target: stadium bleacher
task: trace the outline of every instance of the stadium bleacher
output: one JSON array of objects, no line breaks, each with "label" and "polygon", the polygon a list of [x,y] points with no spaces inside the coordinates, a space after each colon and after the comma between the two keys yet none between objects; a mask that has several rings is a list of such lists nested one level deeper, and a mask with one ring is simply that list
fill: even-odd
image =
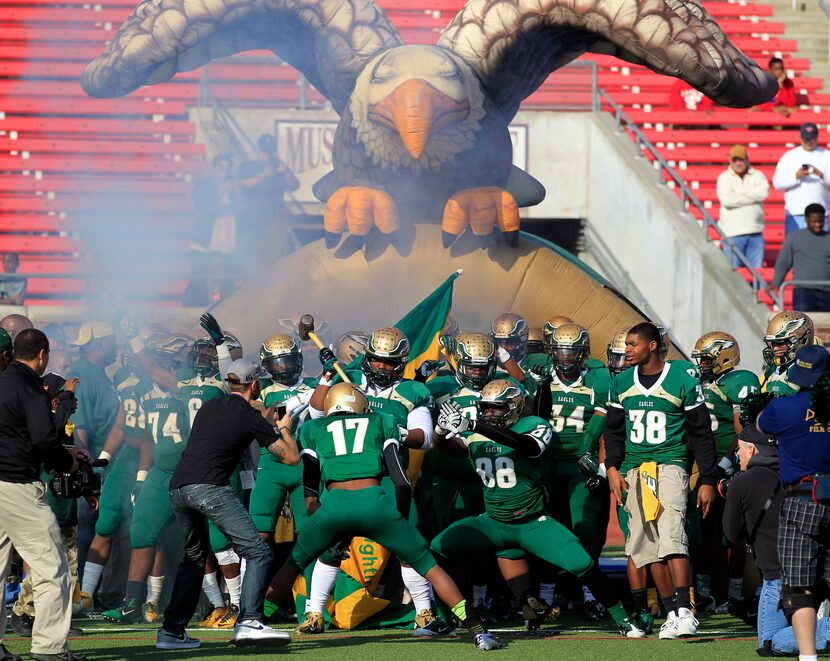
[{"label": "stadium bleacher", "polygon": [[[50,0],[0,0],[0,170],[12,176],[0,178],[0,240],[5,249],[22,252],[22,271],[55,274],[52,280],[33,279],[27,303],[49,302],[55,298],[73,301],[84,292],[77,279],[59,277],[79,273],[84,243],[76,236],[74,219],[93,199],[104,206],[104,211],[118,212],[116,193],[128,177],[131,193],[142,197],[144,209],[175,221],[183,242],[188,234],[190,180],[204,172],[204,146],[194,141],[195,131],[186,110],[198,102],[200,81],[206,80],[215,99],[237,105],[298,107],[303,88],[298,73],[268,52],[254,51],[211,63],[206,69],[183,73],[168,83],[140,89],[124,99],[104,100],[87,98],[77,82],[85,63],[97,55],[135,4],[132,0],[100,0],[93,5],[81,0],[66,0],[57,6]],[[788,118],[767,110],[741,111],[716,108],[711,114],[669,111],[669,91],[673,80],[604,55],[585,56],[598,66],[598,83],[640,127],[717,218],[715,183],[731,144],[747,143],[753,163],[770,178],[780,152],[797,144],[796,126],[808,119],[826,127],[830,94],[822,94],[823,80],[809,76],[809,60],[792,57],[799,46],[774,19],[772,5],[716,0],[706,6],[738,46],[764,66],[771,56],[782,56],[799,92],[810,100]],[[432,0],[428,3],[414,3],[409,0],[379,0],[408,43],[433,43],[462,5],[464,0]],[[774,190],[767,204],[767,267],[773,264],[783,238],[783,196]],[[543,87],[524,104],[530,109],[580,102],[587,92],[576,90],[563,93],[560,85]],[[325,100],[311,88],[306,88],[306,107],[325,107]]]}]

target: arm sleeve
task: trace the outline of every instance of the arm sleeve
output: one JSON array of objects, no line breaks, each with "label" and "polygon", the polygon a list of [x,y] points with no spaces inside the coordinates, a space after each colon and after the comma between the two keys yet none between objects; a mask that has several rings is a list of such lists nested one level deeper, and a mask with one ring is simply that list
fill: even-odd
[{"label": "arm sleeve", "polygon": [[793,261],[792,238],[792,232],[785,240],[775,264],[772,284],[776,287],[780,286],[783,282],[787,274],[792,267]]},{"label": "arm sleeve", "polygon": [[59,396],[57,408],[54,414],[55,429],[60,433],[65,427],[73,413],[72,409],[75,401],[74,393],[67,391],[62,391]]},{"label": "arm sleeve", "polygon": [[758,417],[757,421],[757,425],[758,430],[766,434],[774,436],[778,434],[786,428],[781,422],[782,422],[777,414],[778,407],[775,401],[771,401]]},{"label": "arm sleeve", "polygon": [[787,191],[801,184],[794,174],[799,167],[791,165],[789,157],[789,153],[785,152],[777,163],[773,178],[773,185],[775,189]]},{"label": "arm sleeve", "polygon": [[60,438],[55,426],[52,414],[49,407],[49,401],[45,394],[38,394],[30,399],[25,408],[27,427],[30,435],[32,452],[55,470],[64,471],[72,467],[72,457],[66,449],[62,446]]},{"label": "arm sleeve", "polygon": [[303,465],[303,479],[304,497],[319,497],[319,488],[321,477],[320,463],[316,455],[310,452],[302,452],[301,457]]},{"label": "arm sleeve", "polygon": [[224,386],[225,385],[230,365],[233,361],[230,352],[230,350],[226,342],[224,342],[216,347],[218,360],[218,368]]},{"label": "arm sleeve", "polygon": [[408,413],[407,420],[407,428],[411,430],[416,429],[422,430],[424,434],[424,447],[428,448],[432,446],[432,439],[434,427],[430,410],[424,406],[418,406]]},{"label": "arm sleeve", "polygon": [[711,429],[711,418],[707,407],[701,404],[686,411],[685,415],[687,435],[687,441],[691,449],[699,470],[701,478],[701,484],[714,486],[717,481],[715,470],[717,460],[714,440]]},{"label": "arm sleeve", "polygon": [[397,507],[401,515],[408,520],[412,493],[411,485],[401,464],[398,452],[398,444],[390,439],[385,444],[383,450],[383,456],[384,462],[390,477],[395,485],[395,491]]},{"label": "arm sleeve", "polygon": [[741,507],[742,501],[742,489],[740,485],[733,482],[729,489],[725,503],[723,519],[723,533],[730,545],[736,544],[743,540],[746,534],[744,523],[744,518]]},{"label": "arm sleeve", "polygon": [[604,425],[604,416],[595,414],[591,418],[584,433],[583,443],[580,454],[589,453],[593,454],[598,450],[599,444],[599,439],[602,434]]},{"label": "arm sleeve", "polygon": [[475,431],[480,434],[493,441],[517,450],[528,458],[539,458],[544,451],[545,446],[530,435],[520,434],[510,430],[500,428],[480,422],[475,422]]},{"label": "arm sleeve", "polygon": [[625,456],[625,414],[623,408],[617,403],[609,404],[608,412],[604,420],[604,425],[602,431],[606,456],[605,461],[606,467],[613,467],[619,469]]},{"label": "arm sleeve", "polygon": [[546,420],[550,420],[552,409],[552,397],[550,387],[551,377],[549,376],[538,382],[534,400],[534,415]]}]

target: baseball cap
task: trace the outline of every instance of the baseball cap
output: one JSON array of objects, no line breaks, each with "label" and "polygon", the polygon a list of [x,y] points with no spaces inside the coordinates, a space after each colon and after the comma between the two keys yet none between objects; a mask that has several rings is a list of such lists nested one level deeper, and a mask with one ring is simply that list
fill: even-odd
[{"label": "baseball cap", "polygon": [[13,344],[10,336],[8,332],[4,329],[0,328],[0,352],[12,349]]},{"label": "baseball cap", "polygon": [[801,125],[800,130],[800,135],[801,139],[808,140],[816,140],[818,137],[818,128],[816,124],[811,122],[806,122]]},{"label": "baseball cap", "polygon": [[830,363],[830,355],[824,347],[819,345],[807,345],[797,351],[793,365],[789,368],[787,377],[790,382],[802,387],[811,387],[816,383],[825,371]]},{"label": "baseball cap", "polygon": [[747,160],[748,156],[747,150],[745,146],[739,144],[735,144],[730,150],[729,155],[730,159],[737,158]]},{"label": "baseball cap", "polygon": [[88,344],[93,340],[109,337],[114,335],[114,331],[112,327],[109,323],[101,321],[92,321],[90,322],[84,322],[80,327],[77,339],[70,344],[77,346],[84,346]]},{"label": "baseball cap", "polygon": [[48,396],[50,400],[57,396],[63,389],[66,382],[66,379],[55,373],[49,373],[43,377],[44,385]]},{"label": "baseball cap", "polygon": [[738,435],[738,440],[755,445],[760,453],[770,455],[777,455],[778,451],[777,445],[774,439],[769,435],[758,429],[755,423],[745,426]]},{"label": "baseball cap", "polygon": [[269,378],[270,374],[263,369],[260,363],[248,358],[240,358],[233,361],[229,367],[227,379],[228,383],[240,385],[245,384],[249,384],[264,378]]}]

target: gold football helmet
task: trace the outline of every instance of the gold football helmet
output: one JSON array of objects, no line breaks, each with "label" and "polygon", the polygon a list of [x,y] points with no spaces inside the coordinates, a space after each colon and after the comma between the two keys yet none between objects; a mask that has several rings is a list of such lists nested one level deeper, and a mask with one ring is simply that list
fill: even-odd
[{"label": "gold football helmet", "polygon": [[264,341],[260,349],[260,358],[263,368],[270,373],[275,382],[285,385],[292,385],[296,383],[303,370],[303,357],[298,343],[294,337],[286,334],[275,334]]},{"label": "gold football helmet", "polygon": [[495,318],[491,326],[491,334],[496,344],[510,353],[512,358],[518,362],[522,361],[527,354],[527,344],[529,332],[528,324],[521,315],[514,313],[504,313]]},{"label": "gold football helmet", "polygon": [[777,313],[769,322],[764,340],[766,347],[763,352],[764,361],[770,366],[787,366],[795,360],[795,355],[799,348],[814,342],[815,333],[813,321],[806,314],[793,310]]},{"label": "gold football helmet", "polygon": [[538,327],[529,327],[528,331],[527,350],[527,354],[542,354],[546,353],[542,328]]},{"label": "gold football helmet", "polygon": [[363,331],[348,331],[342,335],[335,341],[333,349],[337,360],[342,364],[348,364],[364,354],[369,340],[369,334]]},{"label": "gold football helmet", "polygon": [[501,427],[509,427],[516,423],[521,416],[524,405],[524,394],[521,388],[514,381],[507,379],[496,379],[486,384],[481,390],[481,398],[477,401],[478,419],[483,423]]},{"label": "gold football helmet", "polygon": [[738,366],[740,362],[740,350],[737,340],[731,335],[722,331],[712,331],[703,335],[696,342],[691,357],[697,366],[704,381],[708,381]]},{"label": "gold football helmet", "polygon": [[[362,370],[371,384],[383,388],[388,387],[403,377],[405,366],[409,359],[410,351],[409,339],[398,329],[393,327],[385,327],[374,331],[369,338],[362,363]],[[383,363],[383,367],[372,366],[372,362]]]},{"label": "gold football helmet", "polygon": [[188,335],[174,334],[163,337],[159,337],[150,343],[145,344],[146,348],[151,352],[162,367],[173,370],[183,367],[187,364],[189,355],[196,340]]},{"label": "gold football helmet", "polygon": [[665,360],[666,356],[667,356],[670,342],[668,329],[667,329],[659,323],[653,322],[659,333],[661,338],[660,347],[659,345],[658,353],[660,360]]},{"label": "gold football helmet", "polygon": [[324,400],[324,409],[327,416],[338,414],[365,414],[371,411],[369,403],[367,398],[360,388],[353,384],[344,382],[340,382],[330,388]]},{"label": "gold football helmet", "polygon": [[607,363],[608,369],[612,377],[617,375],[628,369],[626,362],[626,340],[628,333],[632,326],[626,326],[615,333],[612,337],[607,347]]},{"label": "gold football helmet", "polygon": [[[203,337],[195,340],[188,353],[186,367],[193,369],[203,376],[209,376],[218,372],[219,368],[216,347],[213,342],[209,337]],[[226,331],[224,335],[225,343],[228,347],[230,351],[231,358],[235,360],[242,357],[242,345],[234,335]]]},{"label": "gold football helmet", "polygon": [[543,340],[549,354],[550,352],[550,341],[555,330],[560,326],[564,324],[571,324],[576,323],[571,319],[562,315],[557,315],[550,318],[545,324],[543,328]]},{"label": "gold football helmet", "polygon": [[456,337],[453,359],[457,367],[456,378],[460,384],[474,390],[479,391],[492,379],[496,369],[496,347],[491,337],[483,333],[471,333],[463,332]]},{"label": "gold football helmet", "polygon": [[567,323],[557,327],[552,334],[549,344],[551,356],[555,370],[570,378],[576,378],[583,370],[590,352],[590,344],[588,331],[583,327],[573,323]]}]

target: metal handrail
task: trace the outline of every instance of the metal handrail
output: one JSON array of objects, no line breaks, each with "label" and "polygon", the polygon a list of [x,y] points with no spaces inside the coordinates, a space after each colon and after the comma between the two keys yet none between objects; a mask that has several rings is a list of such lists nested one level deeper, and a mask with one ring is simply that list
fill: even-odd
[{"label": "metal handrail", "polygon": [[[638,157],[644,149],[649,152],[658,166],[659,183],[663,184],[662,172],[666,172],[676,185],[680,193],[679,199],[682,211],[688,212],[690,207],[696,207],[702,215],[702,224],[706,240],[711,241],[709,234],[709,227],[713,228],[722,243],[726,245],[743,267],[747,268],[752,277],[751,286],[756,299],[760,300],[760,293],[765,287],[767,283],[759,273],[754,269],[745,255],[726,235],[685,181],[678,173],[663,157],[653,144],[642,132],[639,126],[630,119],[623,110],[604,89],[598,87],[598,95],[611,106],[617,126],[618,132],[629,131],[634,134],[634,141]],[[730,260],[732,270],[736,268]]]},{"label": "metal handrail", "polygon": [[784,310],[784,289],[787,287],[824,287],[830,290],[830,280],[789,280],[781,284],[778,289],[773,291],[771,294],[774,304],[778,310]]}]

